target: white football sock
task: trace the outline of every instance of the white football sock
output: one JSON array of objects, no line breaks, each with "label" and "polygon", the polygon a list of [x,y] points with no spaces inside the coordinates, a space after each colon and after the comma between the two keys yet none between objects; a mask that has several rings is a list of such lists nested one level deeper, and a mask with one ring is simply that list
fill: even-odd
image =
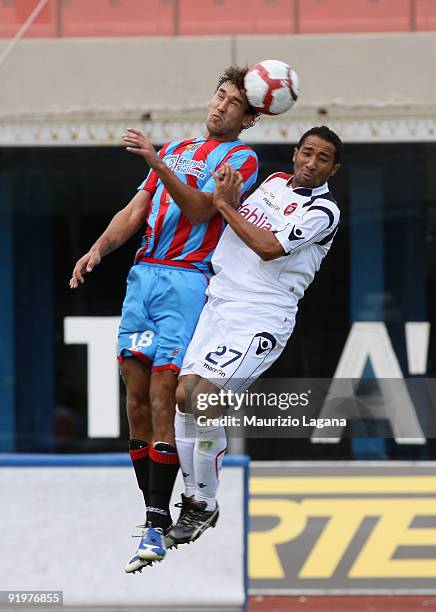
[{"label": "white football sock", "polygon": [[185,495],[190,496],[194,495],[195,491],[195,485],[194,464],[193,457],[196,433],[194,416],[189,413],[184,413],[180,412],[176,404],[175,422],[174,420],[175,432],[175,437],[176,445],[185,486]]},{"label": "white football sock", "polygon": [[226,436],[224,426],[208,426],[202,427],[196,425],[197,438],[195,443],[194,454],[194,470],[196,483],[195,498],[198,501],[204,501],[207,503],[206,510],[209,511],[216,509],[216,496],[219,480],[219,475],[226,448]]}]

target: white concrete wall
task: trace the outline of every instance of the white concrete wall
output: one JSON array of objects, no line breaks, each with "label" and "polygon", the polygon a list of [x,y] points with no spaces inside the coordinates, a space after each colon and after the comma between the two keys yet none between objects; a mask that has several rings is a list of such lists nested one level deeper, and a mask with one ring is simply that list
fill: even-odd
[{"label": "white concrete wall", "polygon": [[[208,530],[198,542],[169,551],[164,561],[133,575],[125,575],[123,567],[134,554],[139,541],[130,536],[140,531],[134,527],[144,520],[143,504],[131,467],[0,467],[0,520],[2,527],[0,539],[0,590],[64,590],[64,605],[82,606],[88,610],[95,606],[174,605],[202,608],[210,604],[236,606],[244,603],[244,515],[243,508],[244,484],[242,467],[224,467],[219,492],[221,512],[216,528]],[[182,482],[178,479],[173,502],[179,501]],[[179,509],[173,509],[177,518]]]},{"label": "white concrete wall", "polygon": [[[364,107],[429,107],[435,110],[436,88],[433,66],[436,55],[436,33],[390,33],[376,34],[154,38],[120,38],[37,40],[22,40],[0,67],[0,117],[22,118],[28,114],[46,118],[74,114],[99,119],[105,114],[120,117],[139,117],[143,112],[173,110],[185,113],[187,109],[204,109],[214,88],[218,74],[233,62],[250,64],[262,59],[275,58],[285,60],[300,73],[302,93],[296,111],[322,106],[336,105],[344,109],[358,109]],[[7,41],[0,41],[0,54],[5,48]]]}]

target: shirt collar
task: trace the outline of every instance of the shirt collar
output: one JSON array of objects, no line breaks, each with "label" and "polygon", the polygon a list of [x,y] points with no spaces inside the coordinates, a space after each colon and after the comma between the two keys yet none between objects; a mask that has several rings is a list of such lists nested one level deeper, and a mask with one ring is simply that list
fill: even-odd
[{"label": "shirt collar", "polygon": [[293,190],[293,192],[299,195],[306,197],[313,197],[321,195],[329,191],[328,183],[326,182],[322,185],[318,187],[312,189],[308,188],[300,187],[293,189],[291,183],[293,176],[291,176],[287,183],[288,187]]}]

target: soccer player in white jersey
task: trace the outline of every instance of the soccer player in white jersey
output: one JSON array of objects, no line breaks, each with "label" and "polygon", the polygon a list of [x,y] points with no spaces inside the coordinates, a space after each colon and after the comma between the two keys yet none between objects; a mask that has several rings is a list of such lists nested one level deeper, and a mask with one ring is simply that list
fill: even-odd
[{"label": "soccer player in white jersey", "polygon": [[212,262],[215,274],[207,290],[208,298],[183,362],[178,390],[175,424],[176,442],[186,490],[182,498],[182,513],[169,535],[175,544],[193,541],[218,520],[218,505],[216,499],[219,471],[226,448],[226,434],[223,426],[201,426],[195,419],[200,414],[198,400],[209,393],[217,393],[221,389],[240,393],[272,365],[282,352],[293,331],[298,302],[313,279],[330,247],[338,228],[340,213],[326,181],[337,172],[340,166],[342,143],[338,136],[326,126],[312,128],[302,136],[293,153],[294,173],[290,175],[279,172],[271,175],[235,211],[234,200],[239,197],[242,177],[227,165],[215,179],[214,204],[228,224],[213,255]]}]

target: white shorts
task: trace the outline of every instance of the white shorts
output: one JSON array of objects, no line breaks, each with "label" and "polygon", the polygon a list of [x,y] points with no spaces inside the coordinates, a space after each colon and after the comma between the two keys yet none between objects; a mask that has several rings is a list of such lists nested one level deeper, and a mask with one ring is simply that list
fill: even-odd
[{"label": "white shorts", "polygon": [[272,314],[252,303],[240,302],[233,302],[213,297],[208,300],[203,309],[194,334],[186,353],[180,375],[196,374],[211,381],[220,388],[236,392],[243,391],[273,364],[282,352],[293,330],[295,319],[284,314]]}]

